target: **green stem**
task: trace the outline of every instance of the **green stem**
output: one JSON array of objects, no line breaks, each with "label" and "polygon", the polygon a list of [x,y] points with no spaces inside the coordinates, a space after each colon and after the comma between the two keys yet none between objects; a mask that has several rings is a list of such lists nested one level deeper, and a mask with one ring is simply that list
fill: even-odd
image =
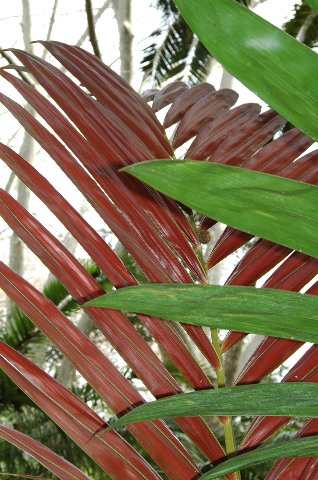
[{"label": "green stem", "polygon": [[[218,357],[219,358],[220,366],[219,370],[217,372],[217,380],[218,388],[222,388],[225,387],[225,379],[222,354],[219,341],[218,330],[216,329],[211,329],[211,337],[213,346]],[[233,454],[236,450],[235,440],[232,421],[231,417],[225,417],[221,420],[223,420],[224,431],[225,443],[226,454],[229,455]],[[240,480],[240,473],[236,471],[237,479]]]}]

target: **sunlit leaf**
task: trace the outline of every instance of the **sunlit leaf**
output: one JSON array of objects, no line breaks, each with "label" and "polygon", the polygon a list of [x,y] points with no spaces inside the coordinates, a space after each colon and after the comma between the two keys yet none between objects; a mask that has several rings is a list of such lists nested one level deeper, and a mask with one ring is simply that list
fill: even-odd
[{"label": "sunlit leaf", "polygon": [[140,163],[124,169],[131,174],[160,191],[182,202],[186,205],[207,216],[254,235],[270,240],[318,258],[318,249],[316,240],[318,232],[318,212],[316,207],[318,203],[318,188],[315,186],[267,174],[230,166],[196,161],[172,161],[161,160],[157,161]]},{"label": "sunlit leaf", "polygon": [[146,314],[177,322],[260,334],[318,343],[318,322],[317,315],[318,297],[271,289],[257,289],[252,287],[195,285],[154,284],[124,288],[89,301],[85,306],[90,306],[114,309]]},{"label": "sunlit leaf", "polygon": [[[184,18],[213,56],[218,59],[225,68],[278,112],[303,131],[317,140],[318,136],[318,112],[316,79],[318,75],[318,55],[294,39],[233,0],[200,0],[196,2],[185,0],[174,0]],[[310,5],[317,9],[317,0],[309,0]]]}]

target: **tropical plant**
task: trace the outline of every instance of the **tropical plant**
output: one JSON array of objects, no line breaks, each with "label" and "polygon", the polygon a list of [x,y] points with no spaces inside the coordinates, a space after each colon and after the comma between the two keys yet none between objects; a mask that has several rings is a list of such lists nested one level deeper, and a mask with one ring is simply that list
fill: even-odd
[{"label": "tropical plant", "polygon": [[[6,293],[73,364],[118,419],[109,423],[108,415],[101,416],[21,354],[2,342],[0,346],[0,365],[4,372],[113,479],[182,479],[239,478],[239,470],[261,462],[277,460],[268,473],[266,479],[312,478],[318,463],[317,350],[318,334],[316,324],[318,255],[316,243],[317,228],[317,150],[300,157],[318,137],[315,92],[318,67],[316,54],[264,21],[233,0],[213,0],[213,21],[210,17],[211,0],[200,0],[200,12],[194,2],[178,0],[177,4],[185,20],[228,71],[239,78],[280,113],[270,110],[261,114],[258,104],[234,106],[238,95],[230,90],[217,91],[207,83],[190,88],[179,82],[151,95],[152,109],[129,86],[98,59],[80,49],[55,42],[43,42],[45,47],[80,82],[80,86],[47,62],[22,51],[12,50],[27,70],[53,99],[49,101],[39,91],[2,69],[0,75],[10,82],[48,124],[48,128],[15,102],[1,94],[0,100],[76,185],[136,261],[148,283],[140,286],[132,273],[73,207],[30,165],[7,146],[0,144],[0,157],[64,224],[113,284],[114,291],[105,297],[103,289],[62,244],[6,192],[1,192],[0,214],[61,282],[131,368],[146,390],[146,398],[60,310],[25,280],[1,263],[0,283]],[[6,426],[0,428],[0,435],[32,455],[61,479],[87,478],[86,474],[29,437]],[[248,360],[232,387],[225,387],[222,354],[248,333],[265,335],[261,344]],[[238,248],[254,239],[223,287],[207,286],[207,270]],[[187,381],[178,383],[127,316],[121,311],[138,313],[138,317]],[[197,233],[211,228],[219,220],[229,225],[206,263]],[[262,381],[306,342],[314,342],[278,384]],[[171,431],[173,420],[209,463],[202,470],[191,452]],[[288,421],[306,418],[294,438],[270,440]],[[242,416],[255,417],[239,447],[235,447],[236,426]],[[215,382],[206,376],[195,358],[195,344],[215,371]],[[125,426],[143,447],[137,452],[122,436]],[[286,121],[280,115],[299,127],[271,141]],[[224,432],[220,443],[216,437],[209,416],[217,417]],[[175,149],[190,142],[184,161],[172,160]],[[153,112],[170,105],[162,127]],[[163,129],[178,124],[170,144]],[[232,330],[220,345],[218,328]],[[261,288],[248,287],[269,273]],[[145,459],[144,451],[153,459],[153,466]],[[306,295],[295,293],[305,288]],[[201,326],[210,327],[209,335]],[[171,159],[144,163],[153,159]]]},{"label": "tropical plant", "polygon": [[[192,85],[205,81],[211,72],[213,64],[213,56],[191,29],[182,16],[174,4],[173,0],[154,0],[153,5],[162,12],[162,25],[153,31],[149,38],[150,43],[146,46],[141,64],[141,69],[144,73],[144,81],[149,81],[152,88],[157,88],[169,79],[182,80]],[[247,7],[251,8],[267,0],[235,0]]]}]

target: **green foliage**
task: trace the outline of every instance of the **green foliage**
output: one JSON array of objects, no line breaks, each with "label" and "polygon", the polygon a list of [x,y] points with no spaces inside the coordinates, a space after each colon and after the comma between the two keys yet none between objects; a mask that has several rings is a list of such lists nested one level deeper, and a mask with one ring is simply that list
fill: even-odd
[{"label": "green foliage", "polygon": [[[318,188],[275,176],[234,167],[204,162],[178,161],[156,161],[132,166],[125,169],[136,177],[162,192],[167,194],[203,214],[241,230],[278,243],[310,255],[317,257],[318,253],[316,243],[314,239],[318,223],[317,211],[315,207],[318,200]],[[297,222],[298,228],[294,230]]]},{"label": "green foliage", "polygon": [[[316,79],[318,75],[318,68],[317,55],[312,51],[272,25],[232,0],[214,0],[212,16],[210,0],[201,0],[199,11],[196,4],[182,0],[176,0],[176,3],[188,24],[197,34],[202,42],[221,64],[231,73],[253,91],[269,105],[288,120],[314,139],[318,140],[318,112],[316,102]],[[228,38],[235,38],[234,42],[229,42]]]}]

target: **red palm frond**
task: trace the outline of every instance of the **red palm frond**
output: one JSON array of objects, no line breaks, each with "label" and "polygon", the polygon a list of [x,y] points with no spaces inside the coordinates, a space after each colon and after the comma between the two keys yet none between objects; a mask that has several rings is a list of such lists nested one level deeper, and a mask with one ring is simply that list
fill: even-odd
[{"label": "red palm frond", "polygon": [[[207,283],[207,270],[253,239],[226,282],[232,285],[251,285],[262,279],[264,288],[300,291],[318,274],[318,261],[301,253],[228,227],[217,242],[205,266],[200,258],[200,243],[188,215],[190,211],[119,170],[130,164],[156,158],[172,158],[176,148],[187,143],[185,158],[228,164],[316,184],[318,179],[317,150],[299,158],[313,142],[296,128],[275,138],[286,122],[272,110],[261,113],[258,104],[235,105],[238,95],[230,89],[218,90],[205,83],[191,88],[179,81],[159,91],[147,92],[145,99],[152,102],[152,107],[97,58],[80,49],[57,42],[42,42],[52,55],[80,82],[80,86],[54,66],[34,56],[18,50],[14,53],[51,99],[2,69],[0,75],[13,85],[46,123],[40,122],[16,102],[0,94],[0,100],[72,181],[132,256],[150,283]],[[74,396],[28,360],[5,345],[1,345],[0,365],[28,395],[56,421],[72,438],[114,478],[154,479],[160,477],[118,434],[107,432],[105,423]],[[119,416],[145,401],[139,392],[115,367],[61,312],[30,285],[2,264],[0,279],[4,290],[71,361],[114,412]],[[136,278],[94,230],[55,188],[17,153],[0,143],[0,156],[12,170],[56,216],[107,276],[115,288],[138,284]],[[3,218],[60,281],[80,305],[104,293],[99,284],[50,232],[8,194],[2,190],[0,208]],[[87,312],[97,326],[154,397],[158,398],[181,393],[184,389],[168,370],[125,314],[91,307]],[[180,329],[171,324],[140,314],[139,318],[194,390],[213,388],[212,383],[193,354],[197,347],[216,372],[220,371],[220,360],[204,330],[187,324]],[[130,430],[168,477],[181,480],[198,478],[200,473],[195,461],[163,421],[130,424]],[[302,342],[266,337],[244,365],[236,383],[257,383],[272,372],[301,347]],[[214,463],[224,460],[225,451],[202,418],[176,418],[177,423],[205,458]],[[290,420],[286,417],[255,418],[240,448],[255,448]],[[311,347],[285,377],[283,381],[317,381],[317,348]],[[285,478],[281,472],[299,472],[307,479],[316,466],[315,460],[309,458],[277,462],[268,478]],[[222,346],[224,353],[246,335],[230,331]],[[317,421],[312,419],[300,430],[299,436],[317,433]],[[202,218],[196,229],[204,231],[216,223],[214,219]],[[169,105],[162,127],[154,113]],[[176,130],[170,143],[164,131],[174,125]],[[318,294],[317,281],[307,293]],[[265,282],[262,277],[272,272]]]}]

